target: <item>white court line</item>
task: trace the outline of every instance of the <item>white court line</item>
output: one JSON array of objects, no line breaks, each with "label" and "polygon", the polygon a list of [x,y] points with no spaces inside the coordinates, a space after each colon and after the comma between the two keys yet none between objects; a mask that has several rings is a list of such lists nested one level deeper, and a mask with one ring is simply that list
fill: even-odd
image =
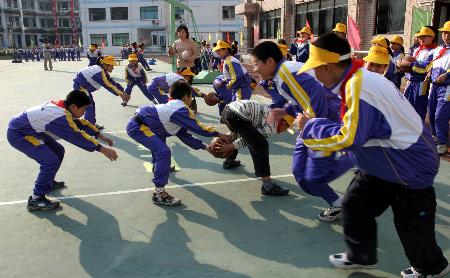
[{"label": "white court line", "polygon": [[[150,191],[154,189],[154,187],[146,188],[130,190],[125,190],[119,191],[98,193],[88,194],[84,194],[69,196],[59,197],[54,198],[58,200],[73,199],[78,199],[94,197],[102,196],[106,196],[127,194]],[[222,184],[243,182],[259,180],[256,178],[246,178],[244,179],[226,180],[210,182],[197,183],[177,185],[170,185],[164,188],[180,188],[197,186],[210,185]],[[0,202],[0,206],[14,205],[17,204],[27,203],[28,200],[19,200],[17,201]],[[292,173],[283,175],[272,176],[273,179],[280,178],[284,178],[293,177]]]}]

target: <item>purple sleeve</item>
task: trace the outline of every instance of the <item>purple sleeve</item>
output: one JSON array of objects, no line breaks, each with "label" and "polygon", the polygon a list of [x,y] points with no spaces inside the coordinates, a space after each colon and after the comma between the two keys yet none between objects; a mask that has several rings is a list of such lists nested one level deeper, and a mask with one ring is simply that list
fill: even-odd
[{"label": "purple sleeve", "polygon": [[180,126],[201,136],[209,137],[213,137],[218,136],[218,132],[212,127],[206,126],[195,119],[195,115],[186,106],[174,112],[170,118],[170,121]]},{"label": "purple sleeve", "polygon": [[202,141],[198,139],[193,137],[186,129],[182,128],[176,135],[182,142],[193,149],[198,150],[207,148],[206,147],[206,146]]}]

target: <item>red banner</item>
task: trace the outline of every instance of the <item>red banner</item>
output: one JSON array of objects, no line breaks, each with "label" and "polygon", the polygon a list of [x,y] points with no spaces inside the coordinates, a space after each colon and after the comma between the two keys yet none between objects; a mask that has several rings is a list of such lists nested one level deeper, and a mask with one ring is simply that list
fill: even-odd
[{"label": "red banner", "polygon": [[56,0],[53,0],[52,3],[53,5],[52,10],[54,21],[55,37],[56,35],[55,41],[55,45],[59,45],[59,41],[58,26],[57,8],[57,5]]}]

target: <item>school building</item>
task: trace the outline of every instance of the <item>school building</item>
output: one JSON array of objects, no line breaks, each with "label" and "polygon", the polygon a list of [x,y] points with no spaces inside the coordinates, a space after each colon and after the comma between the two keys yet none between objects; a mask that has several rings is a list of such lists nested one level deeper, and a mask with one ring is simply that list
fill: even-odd
[{"label": "school building", "polygon": [[[104,44],[103,53],[118,55],[122,45],[132,42],[141,42],[145,43],[149,52],[165,52],[168,42],[170,6],[165,0],[80,0],[80,4],[83,40],[86,46],[91,43]],[[228,37],[232,39],[238,38],[243,24],[243,16],[236,16],[235,7],[241,0],[184,0],[180,2],[190,7],[193,11],[200,39],[213,41]],[[184,24],[188,27],[192,38],[194,30],[191,16],[184,10],[176,9],[175,15],[176,25]]]},{"label": "school building", "polygon": [[244,16],[243,38],[242,51],[247,51],[251,49],[261,40],[275,40],[281,38],[285,39],[289,44],[295,35],[295,31],[301,29],[308,21],[316,36],[331,30],[337,22],[347,23],[347,15],[351,16],[360,29],[360,33],[362,41],[361,46],[362,50],[368,50],[373,36],[382,35],[389,38],[395,35],[403,36],[405,43],[405,48],[409,46],[412,36],[424,25],[431,25],[442,26],[450,17],[450,0],[326,0],[243,0],[236,8],[236,13]]}]

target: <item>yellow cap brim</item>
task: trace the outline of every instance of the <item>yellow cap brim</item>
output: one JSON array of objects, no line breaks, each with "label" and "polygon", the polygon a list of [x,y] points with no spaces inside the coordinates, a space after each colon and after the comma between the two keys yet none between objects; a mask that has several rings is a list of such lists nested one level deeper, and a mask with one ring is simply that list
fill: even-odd
[{"label": "yellow cap brim", "polygon": [[214,48],[213,49],[214,52],[221,49],[223,49],[225,48],[221,46],[217,46]]},{"label": "yellow cap brim", "polygon": [[446,27],[445,25],[443,28],[438,29],[439,31],[444,32],[450,32],[450,26]]},{"label": "yellow cap brim", "polygon": [[390,61],[388,60],[390,59],[388,59],[384,61],[383,60],[382,58],[371,56],[373,55],[369,55],[363,58],[363,60],[367,62],[375,63],[377,64],[388,65]]},{"label": "yellow cap brim", "polygon": [[132,59],[128,59],[128,61],[138,61],[138,59],[134,58]]},{"label": "yellow cap brim", "polygon": [[312,59],[308,59],[306,62],[298,72],[298,74],[304,73],[310,70],[326,64],[326,62],[318,61],[313,61]]}]

